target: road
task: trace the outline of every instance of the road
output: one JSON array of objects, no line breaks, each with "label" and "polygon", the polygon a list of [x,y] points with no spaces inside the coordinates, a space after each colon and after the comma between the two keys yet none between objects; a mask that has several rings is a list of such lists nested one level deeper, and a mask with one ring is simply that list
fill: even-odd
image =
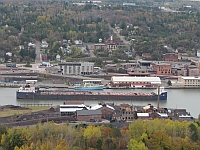
[{"label": "road", "polygon": [[111,27],[109,23],[108,22],[109,29],[113,31],[113,33],[114,33],[119,37],[122,42],[123,40],[123,42],[128,48],[129,51],[130,49],[130,44],[131,46],[130,42],[125,40],[124,36],[121,36],[115,29]]},{"label": "road", "polygon": [[37,64],[41,64],[42,62],[41,63],[41,58],[40,45],[41,44],[39,40],[38,42],[36,39],[36,54],[35,63]]}]

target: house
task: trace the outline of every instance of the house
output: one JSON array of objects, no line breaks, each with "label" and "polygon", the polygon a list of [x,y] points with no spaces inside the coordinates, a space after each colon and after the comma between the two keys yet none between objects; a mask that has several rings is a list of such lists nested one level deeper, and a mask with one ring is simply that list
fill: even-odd
[{"label": "house", "polygon": [[24,45],[19,45],[19,49],[22,50],[20,49],[24,49]]},{"label": "house", "polygon": [[12,53],[11,52],[7,52],[6,55],[10,57],[12,57]]},{"label": "house", "polygon": [[48,47],[48,43],[44,40],[42,40],[41,47],[43,48],[47,48]]},{"label": "house", "polygon": [[61,57],[58,53],[56,56],[56,61],[60,61]]},{"label": "house", "polygon": [[82,40],[76,40],[74,41],[75,45],[82,45],[83,44]]},{"label": "house", "polygon": [[28,43],[28,47],[35,47],[35,44],[34,44],[30,42]]},{"label": "house", "polygon": [[48,58],[46,53],[41,53],[41,55],[42,61],[46,62]]}]

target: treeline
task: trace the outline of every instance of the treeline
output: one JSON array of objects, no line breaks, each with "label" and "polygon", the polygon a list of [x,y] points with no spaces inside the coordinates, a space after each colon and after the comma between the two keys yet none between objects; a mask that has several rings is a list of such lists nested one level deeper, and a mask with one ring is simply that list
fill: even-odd
[{"label": "treeline", "polygon": [[140,120],[133,121],[129,126],[119,129],[110,124],[109,126],[104,125],[98,126],[93,125],[85,126],[81,124],[77,125],[76,127],[68,123],[57,125],[52,122],[50,122],[43,124],[38,124],[35,126],[31,126],[24,128],[10,128],[2,127],[0,128],[1,138],[1,143],[0,145],[2,149],[15,150],[121,150],[126,150],[124,149],[133,150],[196,150],[200,150],[200,126],[199,121],[195,122],[191,122],[183,121],[183,122],[168,120],[157,119],[149,121],[145,121],[138,119]]},{"label": "treeline", "polygon": [[[54,49],[55,42],[62,42],[64,39],[72,41],[77,40],[81,40],[85,43],[98,43],[100,38],[104,41],[109,38],[110,34],[113,34],[115,40],[117,39],[116,35],[108,28],[108,22],[113,27],[121,27],[120,34],[124,36],[129,41],[134,38],[132,46],[138,55],[142,55],[142,53],[148,53],[152,54],[152,60],[160,60],[163,53],[167,51],[163,46],[166,45],[175,49],[179,47],[184,47],[188,53],[192,53],[200,48],[200,12],[196,7],[188,8],[181,7],[174,10],[180,12],[173,12],[173,10],[167,12],[162,10],[157,7],[135,6],[137,7],[124,7],[118,4],[114,5],[102,4],[101,7],[94,5],[84,5],[82,6],[76,5],[70,2],[60,1],[29,1],[18,4],[12,3],[8,4],[0,3],[0,48],[4,53],[9,51],[14,53],[17,56],[21,54],[18,47],[20,45],[26,45],[35,39],[40,41],[44,38],[49,44],[48,52],[50,56],[60,53],[58,48]],[[0,52],[0,57],[4,54]],[[26,46],[24,50],[28,50]]]}]

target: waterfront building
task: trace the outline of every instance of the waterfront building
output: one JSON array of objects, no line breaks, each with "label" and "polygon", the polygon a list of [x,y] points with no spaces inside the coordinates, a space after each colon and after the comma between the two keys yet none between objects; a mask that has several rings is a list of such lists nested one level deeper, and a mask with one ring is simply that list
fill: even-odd
[{"label": "waterfront building", "polygon": [[62,62],[58,64],[60,67],[61,73],[65,75],[88,75],[93,73],[94,71],[94,63],[90,62]]},{"label": "waterfront building", "polygon": [[178,77],[178,81],[174,82],[172,82],[172,86],[175,86],[186,87],[184,86],[189,87],[187,86],[194,87],[199,87],[200,85],[200,77],[199,76],[195,77],[187,76],[180,76],[182,77]]},{"label": "waterfront building", "polygon": [[161,85],[161,81],[159,77],[141,77],[125,76],[114,76],[112,77],[111,78],[111,86],[116,87],[158,87],[156,86]]}]

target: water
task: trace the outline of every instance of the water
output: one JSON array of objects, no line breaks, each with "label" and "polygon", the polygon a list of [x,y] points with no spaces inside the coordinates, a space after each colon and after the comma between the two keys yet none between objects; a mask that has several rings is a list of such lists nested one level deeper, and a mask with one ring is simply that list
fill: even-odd
[{"label": "water", "polygon": [[[167,101],[161,101],[160,103],[160,107],[172,108],[187,109],[188,113],[189,111],[193,117],[197,118],[200,113],[200,108],[199,110],[200,102],[200,89],[166,89],[168,92],[168,97]],[[63,104],[64,100],[17,100],[16,98],[16,94],[17,88],[0,88],[0,95],[1,97],[0,101],[0,105],[18,105],[26,103],[39,104],[37,103],[44,104],[53,104],[53,106],[59,105]],[[140,105],[144,106],[150,103],[151,104],[155,106],[157,106],[157,101],[116,101],[115,104],[127,103],[129,104],[136,105]],[[139,92],[151,92],[154,90],[150,89],[107,89],[103,91],[122,91],[126,92],[130,91]],[[92,104],[96,104],[99,102],[95,101],[85,101],[85,105]],[[107,101],[110,102],[114,102],[112,101]]]}]

